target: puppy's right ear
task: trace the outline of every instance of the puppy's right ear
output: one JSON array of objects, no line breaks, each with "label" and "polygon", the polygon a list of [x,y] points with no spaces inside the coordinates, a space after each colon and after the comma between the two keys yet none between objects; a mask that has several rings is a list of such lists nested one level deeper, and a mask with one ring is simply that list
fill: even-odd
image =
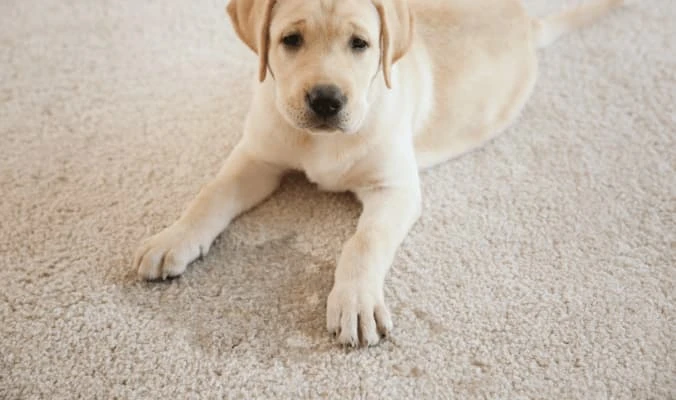
[{"label": "puppy's right ear", "polygon": [[231,0],[227,7],[227,12],[229,15],[234,28],[240,39],[253,51],[259,56],[259,79],[261,82],[265,80],[268,63],[268,52],[270,40],[269,33],[272,9],[277,0]]}]

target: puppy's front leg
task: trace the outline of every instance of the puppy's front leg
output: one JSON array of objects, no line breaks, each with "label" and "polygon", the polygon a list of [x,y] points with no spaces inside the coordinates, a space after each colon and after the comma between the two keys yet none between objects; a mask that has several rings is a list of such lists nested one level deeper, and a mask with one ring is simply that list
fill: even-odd
[{"label": "puppy's front leg", "polygon": [[241,143],[235,148],[214,180],[205,186],[176,222],[156,235],[146,240],[137,251],[134,260],[134,266],[142,278],[150,280],[178,276],[184,272],[188,264],[200,256],[206,254],[217,235],[226,228],[233,218],[265,199],[278,187],[283,170],[253,157],[247,151]]},{"label": "puppy's front leg", "polygon": [[360,343],[366,345],[373,345],[379,342],[381,335],[386,335],[392,328],[390,314],[384,302],[384,281],[397,249],[420,214],[421,203],[418,182],[406,187],[371,189],[357,193],[364,206],[356,232],[345,244],[336,269],[334,286],[328,298],[327,307],[327,327],[330,333],[337,335],[340,343],[356,346]]}]

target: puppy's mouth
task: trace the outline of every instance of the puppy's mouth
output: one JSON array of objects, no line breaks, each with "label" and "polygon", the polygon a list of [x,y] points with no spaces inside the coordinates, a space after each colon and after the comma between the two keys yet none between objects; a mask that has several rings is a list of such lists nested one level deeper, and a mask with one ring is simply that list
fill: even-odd
[{"label": "puppy's mouth", "polygon": [[312,117],[305,120],[302,129],[313,135],[332,135],[336,134],[351,135],[357,134],[365,120],[366,114],[357,119],[351,119],[344,116],[339,116],[331,118],[322,118]]},{"label": "puppy's mouth", "polygon": [[309,121],[307,125],[303,128],[311,134],[318,135],[328,135],[343,132],[344,134],[345,130],[342,125],[338,121],[324,120],[316,120],[314,121]]}]

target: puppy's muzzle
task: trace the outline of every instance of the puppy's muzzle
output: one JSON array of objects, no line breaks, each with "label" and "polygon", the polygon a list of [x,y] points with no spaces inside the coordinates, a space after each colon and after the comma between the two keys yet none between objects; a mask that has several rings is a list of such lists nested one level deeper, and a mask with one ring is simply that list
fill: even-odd
[{"label": "puppy's muzzle", "polygon": [[306,96],[306,102],[308,106],[316,116],[325,119],[335,117],[344,107],[347,101],[346,97],[336,85],[318,85],[311,89]]}]

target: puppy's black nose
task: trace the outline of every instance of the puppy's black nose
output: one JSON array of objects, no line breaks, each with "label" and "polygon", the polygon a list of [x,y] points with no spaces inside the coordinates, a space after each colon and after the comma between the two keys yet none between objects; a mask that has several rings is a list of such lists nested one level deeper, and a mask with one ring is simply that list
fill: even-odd
[{"label": "puppy's black nose", "polygon": [[340,112],[346,102],[346,98],[339,88],[334,85],[317,85],[306,95],[306,100],[311,110],[320,117],[326,118],[335,116]]}]

